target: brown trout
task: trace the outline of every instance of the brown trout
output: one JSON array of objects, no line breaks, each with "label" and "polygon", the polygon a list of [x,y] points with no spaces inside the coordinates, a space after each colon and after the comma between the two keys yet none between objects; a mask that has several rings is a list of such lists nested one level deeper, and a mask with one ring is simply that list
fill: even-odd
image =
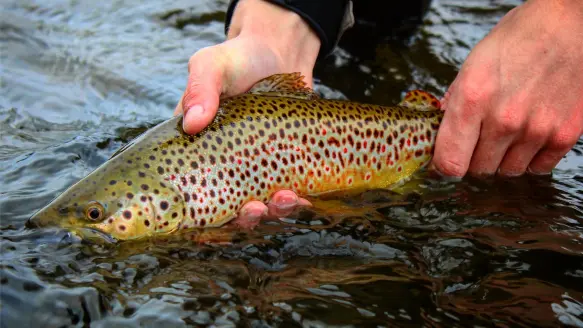
[{"label": "brown trout", "polygon": [[398,106],[387,107],[344,101],[320,99],[311,89],[306,88],[301,74],[277,74],[260,81],[247,93],[221,101],[220,108],[212,124],[196,135],[186,135],[182,128],[182,115],[172,118],[154,127],[120,149],[112,158],[64,192],[29,220],[28,226],[56,225],[69,229],[91,229],[123,241],[199,228],[219,227],[234,219],[242,205],[253,200],[266,201],[278,190],[289,189],[304,197],[338,191],[386,188],[410,176],[430,161],[437,132],[443,114],[436,98],[422,91],[411,91]]}]

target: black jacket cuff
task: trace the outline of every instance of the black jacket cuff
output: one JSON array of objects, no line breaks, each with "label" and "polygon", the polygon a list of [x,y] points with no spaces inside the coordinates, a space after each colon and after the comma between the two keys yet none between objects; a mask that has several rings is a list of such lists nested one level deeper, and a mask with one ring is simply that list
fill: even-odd
[{"label": "black jacket cuff", "polygon": [[[318,36],[321,42],[320,52],[318,58],[323,58],[332,52],[344,30],[352,26],[354,20],[352,14],[352,3],[348,0],[265,0],[294,12],[305,20]],[[239,0],[231,0],[227,10],[225,24],[225,33],[227,33],[229,28],[232,16]]]}]

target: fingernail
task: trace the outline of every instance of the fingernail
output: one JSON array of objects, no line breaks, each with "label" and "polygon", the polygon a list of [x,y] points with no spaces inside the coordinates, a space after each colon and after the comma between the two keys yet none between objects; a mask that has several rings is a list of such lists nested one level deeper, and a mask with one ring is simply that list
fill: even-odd
[{"label": "fingernail", "polygon": [[245,208],[240,212],[239,217],[244,217],[248,219],[259,219],[264,216],[266,216],[268,212],[267,208],[263,208],[260,212],[255,208]]},{"label": "fingernail", "polygon": [[457,182],[462,180],[463,178],[464,177],[449,176],[443,173],[432,163],[430,163],[428,167],[428,170],[433,176],[445,181]]},{"label": "fingernail", "polygon": [[514,178],[519,177],[523,175],[523,173],[519,173],[518,171],[503,171],[499,169],[498,168],[497,175],[500,176],[508,178]]},{"label": "fingernail", "polygon": [[290,196],[285,196],[287,197],[282,197],[278,200],[277,205],[278,208],[281,209],[288,209],[293,207],[296,206],[297,202],[297,201],[296,197]]},{"label": "fingernail", "polygon": [[543,176],[550,176],[552,174],[552,170],[551,172],[539,172],[533,171],[529,166],[527,169],[527,173],[532,174],[530,175]]},{"label": "fingernail", "polygon": [[185,112],[185,116],[183,122],[190,121],[199,117],[204,113],[204,108],[200,105],[195,105],[191,107]]}]

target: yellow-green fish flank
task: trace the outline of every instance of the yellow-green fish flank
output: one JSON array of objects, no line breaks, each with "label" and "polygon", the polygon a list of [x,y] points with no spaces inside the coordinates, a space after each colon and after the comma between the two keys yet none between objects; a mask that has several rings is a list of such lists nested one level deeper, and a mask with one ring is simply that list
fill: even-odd
[{"label": "yellow-green fish flank", "polygon": [[183,133],[181,116],[170,119],[149,130],[125,147],[91,174],[71,187],[29,220],[35,226],[58,225],[69,228],[92,228],[122,240],[172,233],[184,229],[221,226],[233,219],[244,204],[252,200],[267,201],[274,192],[288,188],[303,196],[315,195],[339,190],[385,188],[408,177],[430,161],[438,126],[443,115],[435,98],[423,92],[415,91],[409,94],[399,106],[389,107],[320,99],[310,90],[305,88],[300,74],[281,74],[262,80],[248,93],[222,101],[219,112],[210,126],[200,133],[192,136]]}]

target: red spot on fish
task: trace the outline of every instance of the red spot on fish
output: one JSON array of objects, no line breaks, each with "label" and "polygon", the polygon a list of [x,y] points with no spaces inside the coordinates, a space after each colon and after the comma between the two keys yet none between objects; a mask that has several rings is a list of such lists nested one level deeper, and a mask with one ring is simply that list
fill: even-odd
[{"label": "red spot on fish", "polygon": [[176,177],[173,173],[171,176],[170,174],[170,179],[173,180],[175,180]]},{"label": "red spot on fish", "polygon": [[326,129],[322,129],[322,135],[326,135],[327,133]]},{"label": "red spot on fish", "polygon": [[241,165],[242,164],[242,160],[241,159],[237,159],[238,166],[239,165]]},{"label": "red spot on fish", "polygon": [[343,150],[344,153],[347,153],[348,151],[349,150],[345,147]]}]

